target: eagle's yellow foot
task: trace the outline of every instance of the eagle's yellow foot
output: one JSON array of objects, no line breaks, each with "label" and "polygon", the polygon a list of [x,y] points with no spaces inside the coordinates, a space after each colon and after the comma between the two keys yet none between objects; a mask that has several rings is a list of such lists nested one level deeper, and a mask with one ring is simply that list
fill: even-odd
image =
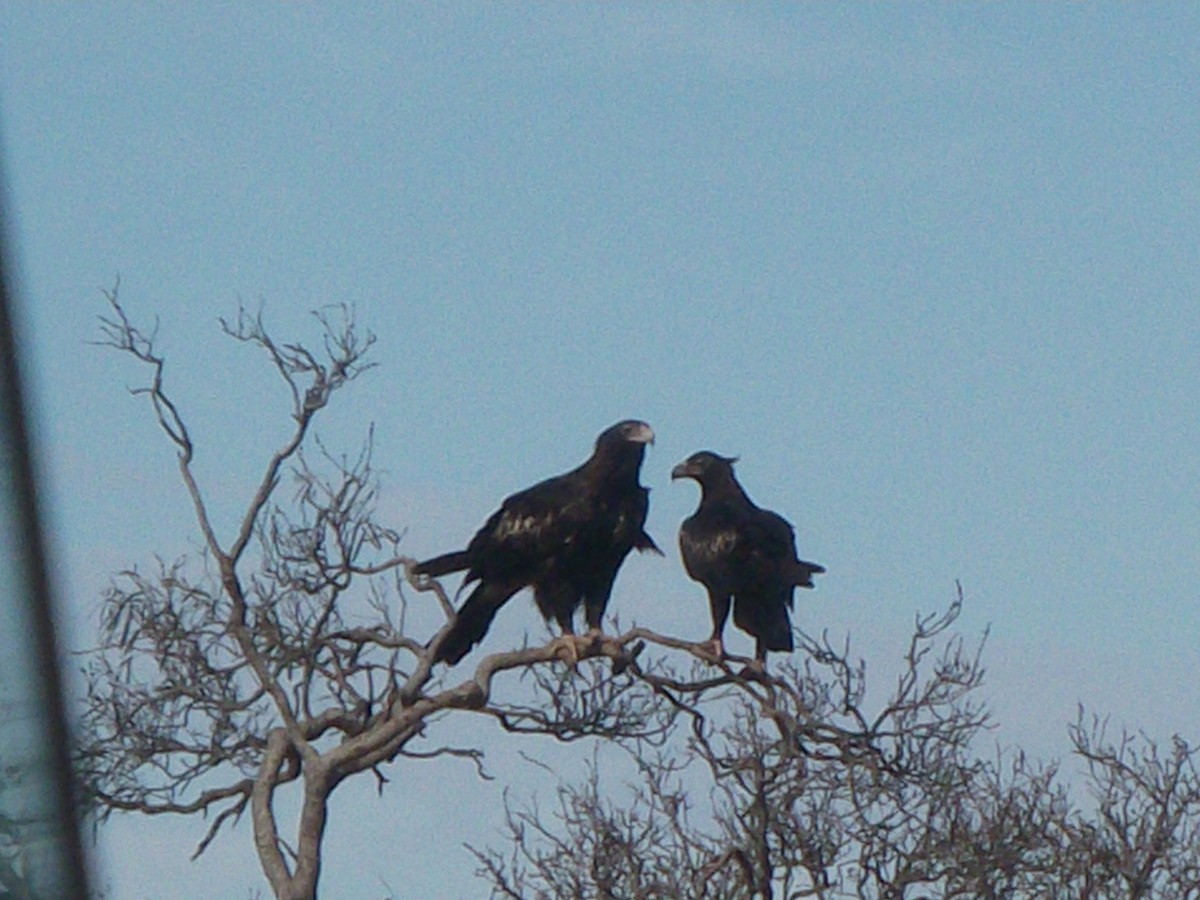
[{"label": "eagle's yellow foot", "polygon": [[748,663],[738,674],[738,677],[752,681],[766,682],[766,672],[765,661],[757,658]]},{"label": "eagle's yellow foot", "polygon": [[708,658],[715,663],[719,663],[724,660],[725,656],[723,641],[719,638],[713,638],[700,644],[698,648],[701,654]]},{"label": "eagle's yellow foot", "polygon": [[552,651],[564,660],[572,671],[577,669],[580,656],[579,637],[572,633],[564,633],[551,642]]}]

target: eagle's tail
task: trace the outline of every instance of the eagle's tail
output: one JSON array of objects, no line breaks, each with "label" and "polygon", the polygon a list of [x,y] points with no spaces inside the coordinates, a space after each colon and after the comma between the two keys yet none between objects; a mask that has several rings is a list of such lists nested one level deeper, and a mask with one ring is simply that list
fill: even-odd
[{"label": "eagle's tail", "polygon": [[415,574],[436,578],[451,573],[467,569],[471,564],[470,553],[466,550],[461,550],[444,554],[419,563],[413,569]]},{"label": "eagle's tail", "polygon": [[459,610],[455,618],[439,639],[435,637],[434,652],[434,662],[445,662],[452,665],[460,661],[485,636],[496,613],[519,588],[484,582],[477,585]]},{"label": "eagle's tail", "polygon": [[791,594],[792,588],[788,586],[759,592],[742,592],[735,595],[733,609],[734,622],[739,628],[756,637],[756,654],[765,651],[791,652],[794,648],[793,636],[787,601]]}]

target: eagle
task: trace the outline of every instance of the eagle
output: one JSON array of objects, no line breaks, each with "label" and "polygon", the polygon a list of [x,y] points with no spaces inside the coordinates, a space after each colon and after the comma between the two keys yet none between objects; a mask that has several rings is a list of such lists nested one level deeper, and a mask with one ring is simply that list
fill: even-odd
[{"label": "eagle", "polygon": [[558,623],[568,653],[577,660],[579,651],[573,624],[575,612],[582,606],[590,635],[598,635],[618,571],[631,549],[662,553],[644,528],[649,504],[649,491],[638,480],[647,445],[654,442],[654,432],[646,422],[630,419],[616,423],[597,436],[592,455],[580,466],[507,497],[472,538],[465,550],[443,554],[415,565],[413,573],[434,578],[466,569],[463,585],[476,583],[442,637],[433,642],[434,662],[458,663],[486,634],[496,613],[514,594],[527,587],[532,588],[536,605],[544,618]]},{"label": "eagle", "polygon": [[696,512],[682,523],[678,540],[688,576],[704,585],[709,596],[714,631],[707,644],[716,658],[724,658],[723,632],[732,604],[735,625],[755,638],[755,662],[760,670],[765,668],[767,651],[791,651],[794,645],[789,612],[793,605],[794,587],[814,588],[813,575],[825,572],[824,566],[798,559],[793,528],[781,515],[759,507],[750,499],[734,475],[735,458],[723,457],[710,451],[700,451],[672,469],[671,479],[690,478],[699,483],[702,495]]}]

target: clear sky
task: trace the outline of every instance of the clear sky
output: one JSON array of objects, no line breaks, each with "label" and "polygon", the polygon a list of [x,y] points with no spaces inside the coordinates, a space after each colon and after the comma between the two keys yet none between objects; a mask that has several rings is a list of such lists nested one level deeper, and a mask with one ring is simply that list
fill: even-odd
[{"label": "clear sky", "polygon": [[[1200,384],[1200,6],[1193,4],[833,5],[826,4],[0,4],[0,112],[22,287],[24,334],[69,638],[82,647],[100,591],[116,568],[187,551],[196,541],[170,450],[126,388],[139,373],[89,343],[115,276],[134,316],[159,319],[173,388],[200,442],[198,467],[226,528],[286,421],[286,401],[264,361],[220,338],[215,317],[259,302],[278,337],[314,338],[305,310],[345,300],[378,335],[380,367],[344,394],[322,433],[351,450],[374,420],[389,522],[405,529],[414,556],[463,542],[505,494],[579,463],[599,430],[621,417],[647,418],[659,434],[643,474],[654,491],[649,529],[666,548],[697,499],[694,485],[669,483],[670,466],[702,447],[741,457],[739,472],[752,497],[796,523],[802,554],[829,567],[816,592],[800,597],[802,627],[847,633],[887,684],[916,611],[944,607],[960,578],[967,598],[963,631],[992,629],[987,655],[998,742],[1061,756],[1077,702],[1158,737],[1197,734]],[[469,767],[403,765],[381,799],[369,788],[334,807],[325,881],[327,896],[479,897],[461,841],[491,840],[500,783],[483,786],[476,811],[446,801],[447,778],[474,785]],[[245,896],[262,886],[245,822],[195,864],[186,858],[204,823],[120,821],[102,834],[102,883],[117,897]],[[708,632],[706,602],[674,554],[626,566],[612,606],[623,618],[698,639]],[[508,745],[486,728],[501,779],[526,792],[538,784]],[[545,634],[529,602],[516,600],[493,641]]]}]

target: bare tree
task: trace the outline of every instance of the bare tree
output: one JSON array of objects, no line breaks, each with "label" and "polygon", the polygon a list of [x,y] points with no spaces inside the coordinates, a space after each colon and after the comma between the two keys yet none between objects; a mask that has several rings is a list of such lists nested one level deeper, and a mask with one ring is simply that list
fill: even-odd
[{"label": "bare tree", "polygon": [[[335,394],[371,367],[372,336],[341,306],[318,315],[321,351],[273,341],[260,318],[242,311],[221,326],[231,339],[262,350],[291,395],[291,430],[264,462],[258,483],[224,538],[193,466],[194,438],[164,383],[165,366],[154,337],[131,322],[113,290],[101,342],[133,358],[149,375],[134,393],[148,398],[158,426],[173,446],[200,537],[199,552],[118,572],[105,596],[98,645],[85,652],[87,693],[78,769],[97,813],[204,815],[210,823],[195,852],[204,853],[224,827],[248,812],[261,867],[276,898],[315,898],[331,794],[351,776],[372,774],[384,788],[384,763],[451,755],[481,764],[482,750],[441,739],[450,713],[487,717],[508,733],[592,741],[593,765],[582,784],[560,783],[552,807],[507,800],[508,841],[504,849],[475,849],[480,873],[498,898],[726,898],[1143,897],[1200,900],[1200,786],[1193,749],[1177,737],[1165,753],[1146,736],[1107,737],[1104,723],[1080,717],[1069,733],[1086,771],[1073,792],[1054,765],[1036,764],[1019,752],[981,754],[991,720],[981,698],[983,641],[970,646],[954,632],[962,594],[942,613],[917,618],[893,688],[879,703],[868,702],[866,665],[843,643],[806,638],[791,660],[762,675],[741,668],[749,660],[712,661],[705,645],[636,628],[592,642],[574,666],[563,666],[557,642],[484,655],[470,676],[433,676],[431,659],[446,626],[417,637],[406,628],[409,589],[425,594],[450,624],[454,609],[438,582],[413,578],[396,530],[377,521],[372,432],[356,452],[342,456],[318,440],[312,425]],[[286,790],[300,795],[297,821],[281,822],[278,801]],[[612,788],[609,768],[618,764],[633,783]]]},{"label": "bare tree", "polygon": [[[87,690],[79,764],[82,780],[99,816],[118,811],[205,816],[212,822],[195,853],[203,853],[223,827],[249,811],[258,858],[275,896],[297,900],[316,896],[330,795],[349,777],[373,771],[383,786],[379,765],[403,756],[420,758],[451,754],[478,759],[479,750],[436,743],[432,719],[448,709],[490,716],[512,731],[551,734],[563,741],[593,735],[650,738],[667,728],[675,712],[646,704],[630,691],[634,635],[598,642],[583,657],[609,657],[617,672],[596,669],[576,679],[556,675],[554,647],[531,647],[484,657],[470,677],[448,686],[432,678],[429,642],[406,634],[404,578],[413,561],[400,554],[398,532],[376,521],[371,434],[356,455],[336,456],[315,436],[312,425],[334,394],[369,369],[373,336],[359,328],[346,307],[320,313],[321,351],[274,341],[260,318],[244,311],[220,325],[231,339],[262,349],[291,394],[291,432],[265,461],[260,480],[230,535],[222,537],[193,466],[195,440],[164,382],[165,365],[154,336],[133,323],[112,290],[101,343],[131,356],[148,371],[147,383],[132,392],[149,400],[158,425],[175,450],[201,538],[200,554],[119,572],[104,597],[99,645],[84,653]],[[537,704],[497,699],[492,685],[504,673],[540,668],[534,680],[544,695]],[[276,797],[288,785],[300,787],[300,812],[290,836],[276,813]],[[436,581],[415,585],[436,597],[449,622],[453,606]],[[289,476],[295,488],[289,499],[283,485]]]},{"label": "bare tree", "polygon": [[1200,775],[1197,771],[1197,750],[1175,735],[1166,751],[1146,735],[1123,732],[1115,739],[1109,739],[1107,721],[1087,717],[1082,709],[1070,733],[1075,755],[1086,763],[1086,786],[1094,805],[1092,816],[1074,815],[1063,826],[1068,839],[1070,884],[1083,896],[1195,900],[1200,897]]},{"label": "bare tree", "polygon": [[682,739],[651,749],[635,738],[616,737],[640,776],[632,789],[612,788],[594,767],[582,783],[560,785],[553,809],[508,803],[508,846],[474,852],[497,898],[892,898],[1200,898],[1200,786],[1193,749],[1176,737],[1165,755],[1145,736],[1106,740],[1103,723],[1080,720],[1070,729],[1076,756],[1088,765],[1081,784],[1096,802],[1075,803],[1056,766],[1035,764],[1020,753],[979,755],[990,717],[978,697],[983,675],[979,646],[970,651],[948,630],[959,614],[961,597],[944,614],[918,619],[895,689],[875,713],[866,712],[866,665],[851,659],[848,646],[805,640],[800,662],[756,680],[647,675],[646,681],[692,722]]}]

